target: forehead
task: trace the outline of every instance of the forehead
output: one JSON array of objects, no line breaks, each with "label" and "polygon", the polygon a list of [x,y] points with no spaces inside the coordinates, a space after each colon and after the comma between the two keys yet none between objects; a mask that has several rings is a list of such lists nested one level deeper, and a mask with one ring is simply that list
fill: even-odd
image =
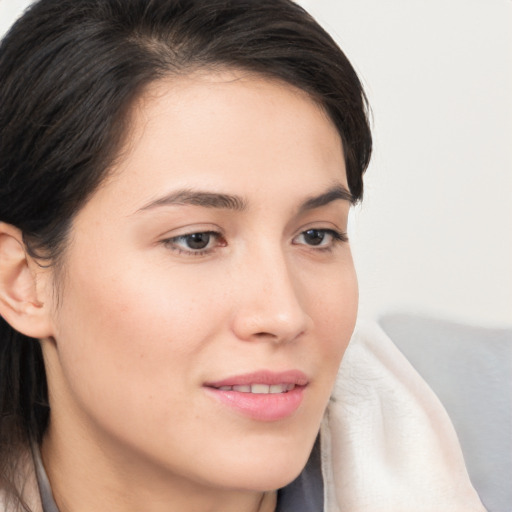
[{"label": "forehead", "polygon": [[296,186],[304,179],[310,180],[314,175],[322,188],[334,181],[346,184],[342,142],[336,128],[322,107],[305,92],[285,83],[252,74],[233,71],[211,73],[202,71],[183,77],[166,79],[152,83],[144,92],[133,107],[125,147],[113,171],[113,181],[126,188],[125,197],[130,197],[129,190],[135,188],[139,194],[153,195],[157,189],[197,187],[214,189],[243,195],[248,186],[252,188],[268,188],[270,182],[276,188],[289,187],[292,180]]}]

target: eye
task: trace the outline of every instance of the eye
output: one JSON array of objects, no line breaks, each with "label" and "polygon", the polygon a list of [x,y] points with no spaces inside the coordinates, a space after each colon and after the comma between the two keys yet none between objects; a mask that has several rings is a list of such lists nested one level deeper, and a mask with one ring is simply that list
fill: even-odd
[{"label": "eye", "polygon": [[315,247],[319,247],[327,249],[332,248],[337,242],[343,242],[348,240],[346,235],[347,234],[330,229],[309,229],[302,232],[292,241],[296,244],[301,244]]},{"label": "eye", "polygon": [[178,241],[182,242],[188,249],[197,250],[202,250],[208,247],[212,238],[212,233],[206,232],[204,233],[195,233],[178,237]]},{"label": "eye", "polygon": [[201,255],[209,252],[220,246],[225,246],[226,244],[220,233],[210,231],[205,232],[198,232],[181,235],[164,240],[165,246],[179,253],[186,253],[194,255]]}]

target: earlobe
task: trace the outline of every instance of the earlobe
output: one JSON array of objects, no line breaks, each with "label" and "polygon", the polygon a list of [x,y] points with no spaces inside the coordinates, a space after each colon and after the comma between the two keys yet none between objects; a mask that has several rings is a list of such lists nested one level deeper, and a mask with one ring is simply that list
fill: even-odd
[{"label": "earlobe", "polygon": [[27,336],[40,339],[51,336],[51,321],[48,310],[48,304],[38,296],[37,275],[26,252],[21,231],[13,226],[0,222],[0,315],[16,330]]}]

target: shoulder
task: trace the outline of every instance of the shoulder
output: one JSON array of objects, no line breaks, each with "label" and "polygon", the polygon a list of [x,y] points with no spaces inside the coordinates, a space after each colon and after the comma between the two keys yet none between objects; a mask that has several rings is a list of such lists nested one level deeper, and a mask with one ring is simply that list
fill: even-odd
[{"label": "shoulder", "polygon": [[345,512],[374,511],[458,512],[485,511],[469,481],[457,437],[446,412],[435,395],[383,331],[375,324],[362,323],[357,326],[342,363],[322,428],[322,456],[328,512],[340,510]]}]

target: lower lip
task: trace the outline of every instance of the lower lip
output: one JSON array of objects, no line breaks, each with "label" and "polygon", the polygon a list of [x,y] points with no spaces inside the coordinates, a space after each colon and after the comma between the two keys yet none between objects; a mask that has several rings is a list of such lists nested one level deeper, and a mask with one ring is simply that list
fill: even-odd
[{"label": "lower lip", "polygon": [[293,389],[285,393],[266,394],[248,393],[233,391],[224,391],[219,389],[207,387],[206,390],[218,400],[238,412],[254,420],[270,422],[282,420],[288,418],[298,409],[302,402],[305,386],[297,386]]}]

